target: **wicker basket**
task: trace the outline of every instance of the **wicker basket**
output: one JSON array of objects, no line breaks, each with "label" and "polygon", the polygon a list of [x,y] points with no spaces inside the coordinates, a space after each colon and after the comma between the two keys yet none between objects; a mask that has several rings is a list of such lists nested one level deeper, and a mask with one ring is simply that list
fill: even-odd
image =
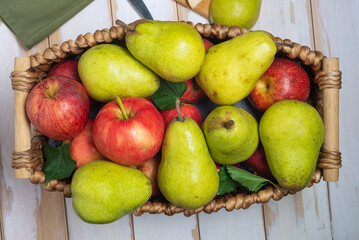
[{"label": "wicker basket", "polygon": [[[32,183],[45,183],[45,176],[42,170],[44,161],[42,149],[48,138],[34,129],[31,137],[31,125],[26,115],[25,106],[26,100],[30,91],[36,84],[47,76],[47,72],[53,63],[61,61],[68,57],[81,54],[89,47],[102,43],[110,43],[114,40],[124,41],[126,30],[118,26],[114,26],[109,29],[98,30],[93,34],[88,33],[77,37],[76,41],[70,40],[64,42],[60,45],[56,44],[45,50],[43,54],[37,53],[27,58],[15,58],[15,70],[11,74],[15,100],[15,150],[13,154],[13,166],[17,178],[29,178]],[[322,175],[325,181],[338,181],[338,171],[341,166],[341,158],[338,146],[339,133],[338,128],[338,98],[341,85],[341,73],[338,68],[338,58],[326,58],[320,51],[312,51],[307,46],[302,46],[287,39],[283,40],[277,37],[274,42],[283,42],[293,44],[293,48],[286,46],[278,46],[278,54],[283,54],[289,58],[299,60],[305,65],[309,66],[313,72],[313,81],[310,102],[318,111],[323,118],[325,129],[325,136],[324,143],[319,156],[317,168],[308,186],[320,182]],[[145,211],[153,214],[162,213],[170,215],[182,212],[187,216],[203,211],[207,213],[212,213],[224,208],[228,211],[235,209],[248,208],[254,203],[267,203],[270,199],[279,200],[285,196],[295,192],[282,191],[268,184],[256,193],[242,192],[218,196],[206,205],[196,210],[190,210],[175,206],[162,199],[149,201],[133,213],[141,216]],[[248,31],[234,26],[230,28],[216,24],[211,25],[198,23],[194,26],[193,22],[188,22],[204,37],[220,42],[238,36]],[[71,197],[71,190],[70,181],[60,180],[52,180],[45,186],[46,190],[64,192],[65,197]]]}]

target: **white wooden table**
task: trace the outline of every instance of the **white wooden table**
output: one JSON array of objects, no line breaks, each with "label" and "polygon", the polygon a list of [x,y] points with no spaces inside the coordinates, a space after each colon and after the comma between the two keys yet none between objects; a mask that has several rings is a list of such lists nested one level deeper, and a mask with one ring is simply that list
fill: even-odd
[{"label": "white wooden table", "polygon": [[[9,79],[15,57],[31,55],[36,52],[41,52],[50,45],[70,39],[75,39],[79,33],[93,32],[98,29],[109,28],[117,18],[127,23],[141,18],[126,0],[96,0],[47,38],[30,50],[26,50],[7,27],[0,22],[0,160],[0,219],[1,239],[11,240],[24,239],[43,239],[47,240],[66,239],[76,240],[81,239],[95,240],[120,239],[154,239],[173,240],[200,239],[204,240],[225,239],[339,239],[359,239],[359,164],[358,129],[359,113],[357,105],[359,101],[359,81],[356,72],[359,65],[359,1],[353,0],[338,1],[334,0],[263,0],[260,17],[253,29],[263,29],[278,37],[285,38],[321,51],[327,56],[340,58],[340,69],[343,73],[343,87],[340,91],[340,151],[342,152],[343,166],[340,170],[340,181],[336,183],[322,182],[293,196],[288,196],[277,202],[271,200],[268,204],[254,205],[248,209],[229,212],[223,210],[210,215],[203,213],[186,218],[182,213],[174,216],[144,214],[140,217],[129,215],[109,225],[93,225],[85,223],[76,216],[71,205],[71,199],[64,199],[63,194],[46,192],[41,186],[32,184],[27,180],[15,179],[10,157],[14,147],[14,134],[13,93]],[[187,20],[205,23],[206,19],[170,0],[144,0],[156,20]]]}]

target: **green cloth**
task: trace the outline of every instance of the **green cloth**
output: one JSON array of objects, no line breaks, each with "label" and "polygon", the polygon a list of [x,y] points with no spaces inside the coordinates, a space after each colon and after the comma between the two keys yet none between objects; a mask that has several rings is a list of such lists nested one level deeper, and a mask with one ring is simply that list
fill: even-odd
[{"label": "green cloth", "polygon": [[94,0],[0,0],[0,16],[2,20],[14,33],[28,49],[30,48],[45,38],[85,7]]}]

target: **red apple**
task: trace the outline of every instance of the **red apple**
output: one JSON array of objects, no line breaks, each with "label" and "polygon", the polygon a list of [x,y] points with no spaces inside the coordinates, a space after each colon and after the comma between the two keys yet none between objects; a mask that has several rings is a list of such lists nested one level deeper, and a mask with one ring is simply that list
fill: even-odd
[{"label": "red apple", "polygon": [[204,42],[205,50],[206,50],[212,46],[213,46],[213,43],[208,40],[204,38],[202,38],[203,42]]},{"label": "red apple", "polygon": [[256,84],[253,90],[249,95],[249,99],[257,109],[263,112],[276,102],[283,100],[296,100],[305,102],[308,99],[310,91],[310,81],[308,75],[301,66],[294,61],[286,58],[276,58],[272,64]]},{"label": "red apple", "polygon": [[94,122],[94,119],[90,118],[89,118],[84,128],[72,141],[70,147],[70,154],[73,159],[77,162],[76,167],[76,169],[80,167],[86,163],[97,160],[105,160],[106,158],[97,149],[93,140],[92,130]]},{"label": "red apple", "polygon": [[259,144],[257,148],[250,158],[247,160],[243,162],[242,161],[243,166],[251,168],[252,168],[259,173],[258,174],[268,179],[273,179],[273,177],[268,164],[262,144]]},{"label": "red apple", "polygon": [[140,165],[155,156],[161,146],[165,127],[163,118],[154,105],[146,99],[137,97],[122,98],[123,108],[120,108],[121,100],[117,101],[115,100],[108,103],[100,110],[94,122],[93,129],[93,139],[98,150],[109,159],[117,163],[124,165]]},{"label": "red apple", "polygon": [[[207,97],[204,91],[200,88],[195,79],[191,79],[184,82],[186,83],[188,88],[187,89],[185,93],[181,96],[181,98],[196,103],[206,98]],[[184,103],[188,103],[187,101],[181,100]]]},{"label": "red apple", "polygon": [[161,155],[159,154],[158,154],[152,158],[141,165],[140,165],[139,169],[144,173],[145,173],[150,180],[151,181],[152,189],[152,193],[151,197],[155,197],[160,195],[160,191],[158,186],[157,177],[158,170],[160,163],[161,159]]},{"label": "red apple", "polygon": [[60,62],[54,65],[50,70],[48,74],[48,77],[55,76],[65,76],[70,78],[79,82],[81,82],[81,80],[78,73],[78,60],[76,59],[69,59],[62,62]]},{"label": "red apple", "polygon": [[[188,104],[184,104],[184,106],[180,107],[181,112],[183,116],[186,116],[191,118],[196,121],[196,123],[200,126],[202,125],[203,121],[203,119],[200,112],[194,105]],[[177,117],[177,113],[176,109],[171,109],[167,110],[164,110],[160,111],[161,114],[164,120],[166,128],[168,128],[167,127],[173,118]]]},{"label": "red apple", "polygon": [[33,88],[28,97],[26,105],[27,114],[34,127],[43,134],[56,140],[66,140],[74,137],[81,132],[85,125],[89,114],[89,99],[85,89],[80,83],[67,77],[61,76],[52,76],[54,77],[49,77],[40,82]]}]

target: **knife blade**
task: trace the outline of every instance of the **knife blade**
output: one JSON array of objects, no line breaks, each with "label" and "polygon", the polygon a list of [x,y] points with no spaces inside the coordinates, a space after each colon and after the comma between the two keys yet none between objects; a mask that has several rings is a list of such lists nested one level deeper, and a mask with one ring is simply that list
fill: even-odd
[{"label": "knife blade", "polygon": [[129,1],[131,4],[137,11],[140,14],[142,18],[147,19],[153,20],[153,18],[151,14],[145,4],[142,0],[129,0]]}]

